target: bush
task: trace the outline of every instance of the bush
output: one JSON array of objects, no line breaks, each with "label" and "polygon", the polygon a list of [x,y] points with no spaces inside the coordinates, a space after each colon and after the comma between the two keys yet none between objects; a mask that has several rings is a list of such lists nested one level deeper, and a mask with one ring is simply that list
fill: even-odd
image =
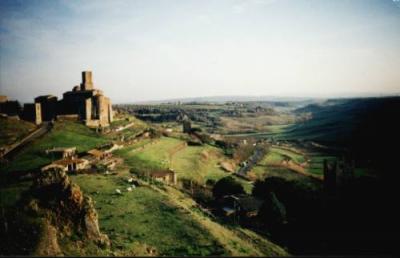
[{"label": "bush", "polygon": [[235,194],[240,194],[245,193],[243,186],[232,177],[228,176],[221,179],[217,182],[213,188],[213,195],[215,199],[218,199],[226,195]]},{"label": "bush", "polygon": [[267,198],[271,192],[276,192],[276,189],[285,189],[287,185],[287,181],[284,179],[277,177],[268,177],[270,178],[265,178],[265,180],[257,180],[254,184],[253,191],[252,189],[252,194],[253,196],[258,198],[263,199]]}]

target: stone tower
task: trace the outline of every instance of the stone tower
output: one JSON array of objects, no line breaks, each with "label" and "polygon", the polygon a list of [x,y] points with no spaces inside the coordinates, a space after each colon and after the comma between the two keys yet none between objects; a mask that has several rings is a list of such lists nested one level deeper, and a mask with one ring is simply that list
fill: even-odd
[{"label": "stone tower", "polygon": [[92,73],[91,71],[83,71],[82,74],[82,82],[80,86],[81,86],[81,90],[93,90]]}]

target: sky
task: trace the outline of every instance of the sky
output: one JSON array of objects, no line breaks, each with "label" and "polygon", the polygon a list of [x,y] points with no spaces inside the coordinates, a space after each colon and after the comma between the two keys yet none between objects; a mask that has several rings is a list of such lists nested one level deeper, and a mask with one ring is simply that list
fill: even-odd
[{"label": "sky", "polygon": [[124,103],[176,98],[214,96],[271,96],[300,97],[331,97],[370,94],[382,95],[400,93],[400,0],[195,0],[91,1],[47,0],[12,1],[2,0],[0,4],[0,95],[6,95],[23,103],[32,101],[35,96],[51,94],[61,97],[63,92],[70,90],[81,82],[81,71],[92,70],[95,87],[103,90],[105,95],[110,97],[113,103]]}]

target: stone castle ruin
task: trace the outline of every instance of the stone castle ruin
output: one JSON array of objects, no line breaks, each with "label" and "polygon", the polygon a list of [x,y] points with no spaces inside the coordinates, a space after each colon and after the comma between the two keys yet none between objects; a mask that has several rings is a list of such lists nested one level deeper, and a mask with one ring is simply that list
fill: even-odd
[{"label": "stone castle ruin", "polygon": [[[58,100],[57,96],[49,95],[39,96],[35,98],[33,103],[24,104],[22,111],[16,109],[18,108],[10,108],[11,104],[2,104],[6,108],[1,108],[0,112],[9,115],[18,115],[23,119],[38,124],[42,123],[42,121],[52,121],[56,119],[70,119],[82,121],[89,127],[106,127],[113,121],[113,113],[110,99],[104,95],[102,91],[94,88],[91,71],[84,71],[82,74],[82,83],[76,86],[70,91],[65,92],[62,99]],[[5,100],[2,102],[6,103],[10,101]]]}]

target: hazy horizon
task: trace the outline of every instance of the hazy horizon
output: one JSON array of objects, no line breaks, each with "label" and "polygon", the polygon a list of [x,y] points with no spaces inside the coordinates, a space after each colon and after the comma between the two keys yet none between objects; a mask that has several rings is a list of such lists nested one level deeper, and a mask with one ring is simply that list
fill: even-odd
[{"label": "hazy horizon", "polygon": [[400,0],[346,0],[341,1],[323,0],[270,0],[170,1],[0,1],[0,93],[23,103],[32,102],[34,97],[47,94],[59,96],[81,82],[81,71],[92,70],[95,87],[100,89],[115,103],[128,103],[176,99],[227,96],[256,96],[322,98],[390,95],[400,94]]}]

